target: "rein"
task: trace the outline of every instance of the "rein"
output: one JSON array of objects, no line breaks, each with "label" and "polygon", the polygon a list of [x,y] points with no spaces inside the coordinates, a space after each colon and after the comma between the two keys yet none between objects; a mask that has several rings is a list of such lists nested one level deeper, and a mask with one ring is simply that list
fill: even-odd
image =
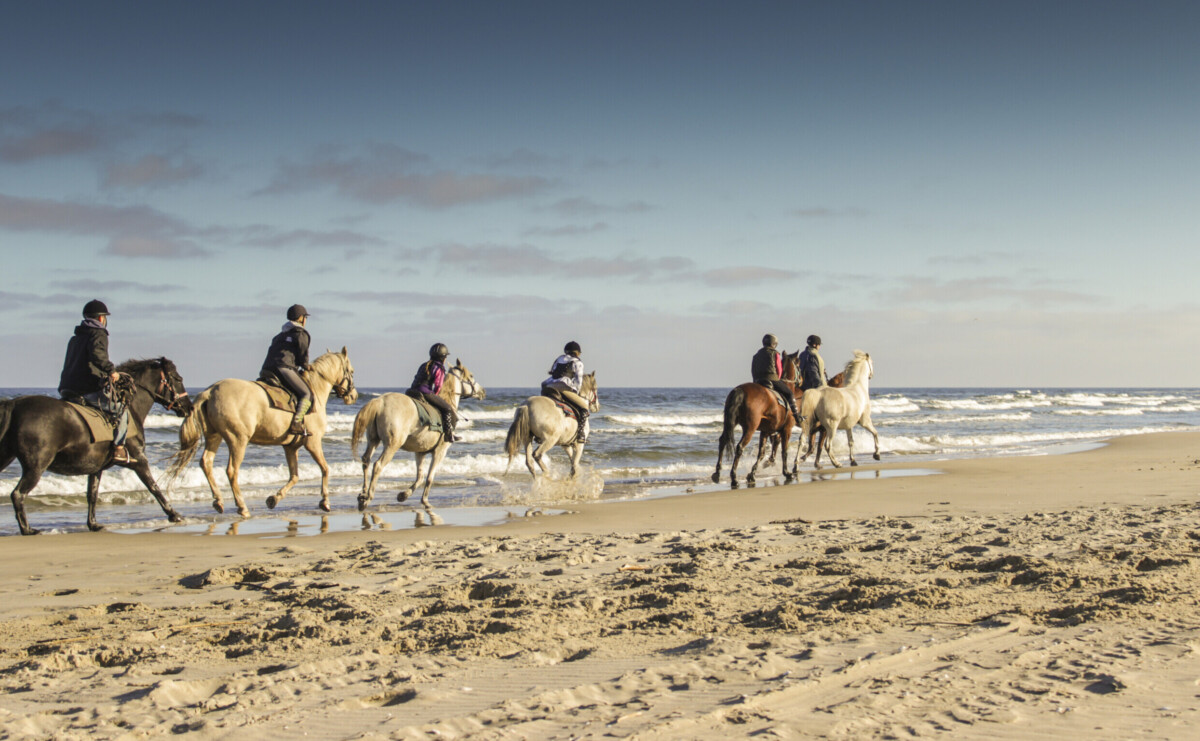
[{"label": "rein", "polygon": [[[160,366],[159,370],[160,376],[160,383],[158,388],[155,393],[155,400],[162,405],[169,411],[174,411],[173,406],[182,399],[187,399],[188,395],[186,391],[182,394],[177,394],[168,379],[164,369]],[[170,392],[171,396],[168,400],[164,393],[160,399],[157,395],[161,393],[164,389]]]},{"label": "rein", "polygon": [[464,394],[460,389],[460,397],[471,398],[476,396],[478,392],[478,384],[473,379],[468,380],[458,367],[449,369],[449,374],[455,376],[463,387],[470,386],[470,391]]}]

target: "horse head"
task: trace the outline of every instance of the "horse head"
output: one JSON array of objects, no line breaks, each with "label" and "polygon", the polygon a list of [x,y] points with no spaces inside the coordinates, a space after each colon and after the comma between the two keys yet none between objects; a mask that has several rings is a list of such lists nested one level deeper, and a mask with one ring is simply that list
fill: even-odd
[{"label": "horse head", "polygon": [[483,400],[486,396],[486,389],[476,382],[472,373],[466,366],[462,364],[460,359],[456,359],[455,366],[449,370],[449,375],[453,376],[458,379],[460,386],[459,392],[462,398],[474,398],[478,400]]},{"label": "horse head", "polygon": [[873,362],[869,354],[860,350],[854,350],[854,356],[846,365],[843,372],[845,380],[844,385],[849,386],[860,380],[863,368],[866,367],[867,371],[866,381],[873,378]]},{"label": "horse head", "polygon": [[193,405],[181,377],[172,361],[164,357],[150,360],[130,360],[118,367],[121,372],[129,374],[133,379],[135,385],[147,392],[154,401],[179,417],[188,417],[192,411]]},{"label": "horse head", "polygon": [[342,360],[341,369],[341,378],[333,384],[333,392],[349,406],[357,402],[358,394],[353,382],[354,369],[348,357],[347,347],[343,346],[341,352],[333,354]]},{"label": "horse head", "polygon": [[798,359],[800,354],[800,350],[794,353],[787,353],[786,350],[783,354],[783,360],[782,364],[783,370],[781,377],[782,380],[796,384],[800,383],[799,363]]},{"label": "horse head", "polygon": [[598,388],[595,376],[595,371],[584,375],[580,390],[579,395],[588,401],[589,412],[595,412],[599,410],[600,404],[598,397]]}]

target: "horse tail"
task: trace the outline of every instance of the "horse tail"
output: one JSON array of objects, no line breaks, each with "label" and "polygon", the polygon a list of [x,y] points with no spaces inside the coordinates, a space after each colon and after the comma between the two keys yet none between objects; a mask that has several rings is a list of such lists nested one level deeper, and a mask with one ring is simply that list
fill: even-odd
[{"label": "horse tail", "polygon": [[206,390],[197,397],[193,405],[193,410],[180,426],[179,435],[180,450],[172,457],[166,472],[166,488],[170,488],[192,459],[201,442],[205,436],[206,426],[204,407],[210,397],[210,390]]},{"label": "horse tail", "polygon": [[737,416],[744,406],[745,402],[745,391],[740,386],[734,388],[727,396],[724,407],[722,432],[719,441],[719,450],[728,453],[732,450],[733,432],[734,428],[737,423]]},{"label": "horse tail", "polygon": [[529,407],[523,404],[516,409],[513,421],[506,436],[505,451],[508,457],[508,466],[512,460],[530,441],[530,430]]},{"label": "horse tail", "polygon": [[379,410],[382,405],[382,396],[371,399],[359,412],[355,417],[351,441],[351,451],[353,456],[357,457],[357,449],[369,425],[373,424],[379,413]]}]

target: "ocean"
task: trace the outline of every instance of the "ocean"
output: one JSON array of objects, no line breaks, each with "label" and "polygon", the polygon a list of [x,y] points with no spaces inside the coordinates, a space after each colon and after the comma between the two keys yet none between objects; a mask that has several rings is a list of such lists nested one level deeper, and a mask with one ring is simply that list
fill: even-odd
[{"label": "ocean", "polygon": [[[319,468],[301,450],[301,483],[272,511],[264,502],[288,477],[282,448],[251,447],[240,475],[251,519],[239,519],[224,475],[225,447],[218,455],[215,475],[223,490],[227,514],[216,514],[197,457],[167,496],[187,521],[171,527],[132,473],[114,468],[103,475],[98,520],[111,530],[134,533],[156,528],[187,533],[245,532],[308,534],[327,529],[387,529],[435,524],[485,524],[506,518],[567,510],[573,502],[674,495],[729,488],[727,455],[720,485],[711,484],[726,388],[601,388],[601,410],[592,416],[592,431],[577,480],[566,480],[565,452],[558,447],[549,454],[557,476],[533,486],[522,457],[515,458],[507,475],[503,442],[516,405],[536,391],[528,388],[489,388],[485,401],[468,400],[462,405],[461,442],[452,447],[430,493],[432,513],[420,508],[419,493],[403,504],[396,503],[396,492],[416,475],[412,455],[401,451],[387,468],[366,517],[356,509],[363,468],[349,448],[354,415],[373,396],[395,389],[359,388],[361,398],[353,408],[331,398],[324,450],[331,467],[331,516],[319,512]],[[1094,389],[880,388],[871,390],[873,419],[879,431],[882,461],[936,462],[955,458],[1054,454],[1079,449],[1115,436],[1197,428],[1200,423],[1200,389]],[[31,525],[47,533],[86,530],[85,478],[46,474],[26,503]],[[159,479],[177,444],[180,419],[156,406],[145,423],[152,467]],[[871,463],[872,436],[860,428],[854,434],[859,463]],[[849,468],[814,475],[811,462],[801,466],[800,484],[831,476],[850,476]],[[0,474],[0,486],[10,493],[21,472],[16,461]],[[778,463],[759,474],[759,487],[783,483]],[[18,533],[11,509],[0,515],[0,536]],[[0,397],[34,393],[55,394],[49,389],[0,389]],[[838,433],[834,450],[845,463],[845,433]],[[753,460],[744,458],[738,474],[743,478]]]}]

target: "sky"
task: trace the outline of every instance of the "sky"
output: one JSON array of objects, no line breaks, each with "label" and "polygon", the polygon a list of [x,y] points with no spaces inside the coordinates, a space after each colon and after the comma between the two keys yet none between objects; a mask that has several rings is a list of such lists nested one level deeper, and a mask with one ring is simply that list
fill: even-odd
[{"label": "sky", "polygon": [[67,342],[89,298],[107,302],[113,359],[167,356],[193,389],[226,377],[254,378],[290,304],[308,307],[314,354],[347,347],[359,387],[406,387],[433,342],[445,342],[484,386],[535,387],[568,340],[582,344],[584,362],[603,386],[732,386],[749,379],[750,358],[770,332],[791,352],[818,333],[831,375],[861,348],[875,360],[874,387],[938,386],[1031,388],[1197,386],[1200,341],[1200,4],[1192,2],[354,2],[209,2],[5,2],[0,43],[0,387],[56,387]]}]

